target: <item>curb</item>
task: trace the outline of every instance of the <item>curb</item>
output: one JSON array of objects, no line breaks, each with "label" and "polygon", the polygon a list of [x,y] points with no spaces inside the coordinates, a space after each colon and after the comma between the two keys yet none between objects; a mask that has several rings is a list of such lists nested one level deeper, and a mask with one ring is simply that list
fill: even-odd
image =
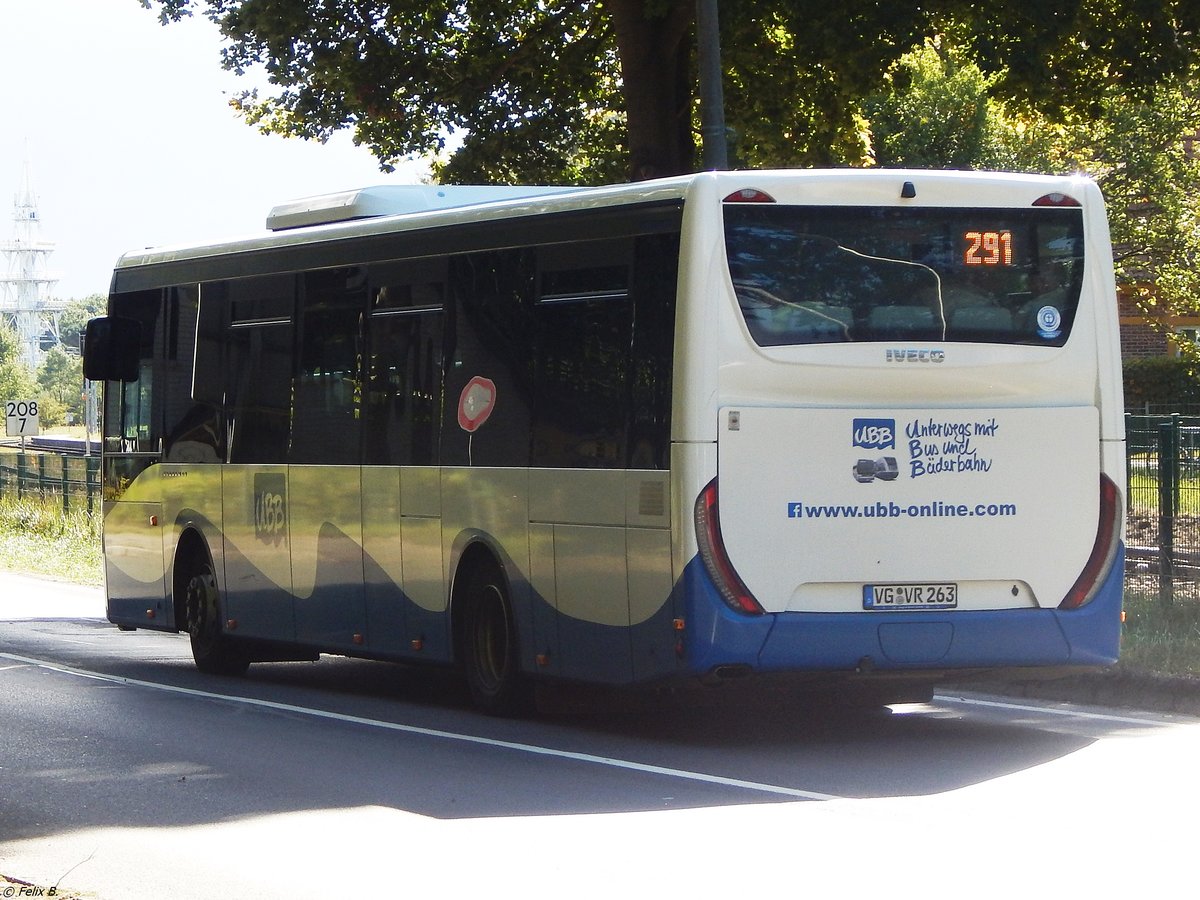
[{"label": "curb", "polygon": [[1096,706],[1126,708],[1200,716],[1200,677],[1166,675],[1154,673],[1122,670],[1118,668],[1044,681],[989,679],[958,684],[961,688],[1018,697],[1045,700],[1061,700]]}]

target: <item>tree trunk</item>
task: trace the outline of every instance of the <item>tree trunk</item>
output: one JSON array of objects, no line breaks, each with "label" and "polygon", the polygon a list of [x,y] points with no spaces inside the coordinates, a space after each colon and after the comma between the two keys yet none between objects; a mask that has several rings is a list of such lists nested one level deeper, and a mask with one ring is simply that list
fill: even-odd
[{"label": "tree trunk", "polygon": [[690,0],[677,0],[657,16],[647,12],[647,0],[607,0],[612,15],[622,75],[627,121],[631,179],[635,181],[690,172],[694,170],[696,150],[691,118],[691,27],[694,20],[694,3]]}]

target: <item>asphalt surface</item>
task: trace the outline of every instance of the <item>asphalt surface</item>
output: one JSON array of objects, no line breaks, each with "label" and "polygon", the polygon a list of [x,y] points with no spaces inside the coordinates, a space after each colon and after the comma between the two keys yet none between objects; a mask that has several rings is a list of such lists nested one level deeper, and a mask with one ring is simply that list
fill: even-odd
[{"label": "asphalt surface", "polygon": [[246,678],[214,678],[194,670],[185,636],[120,631],[103,621],[99,591],[0,575],[0,873],[100,900],[438,896],[534,892],[566,897],[790,895],[1005,898],[1016,895],[1167,896],[1191,879],[1191,833],[1160,826],[1200,801],[1193,761],[1200,752],[1200,722],[1180,716],[943,691],[933,701],[850,717],[783,705],[775,698],[719,691],[710,707],[612,712],[562,710],[527,720],[496,720],[474,712],[457,678],[339,657],[308,663],[253,666]]}]

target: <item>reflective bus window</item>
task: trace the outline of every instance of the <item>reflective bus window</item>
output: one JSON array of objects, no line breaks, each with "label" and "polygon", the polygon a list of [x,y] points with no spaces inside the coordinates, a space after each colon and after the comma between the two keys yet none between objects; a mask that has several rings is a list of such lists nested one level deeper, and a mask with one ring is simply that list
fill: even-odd
[{"label": "reflective bus window", "polygon": [[536,308],[538,351],[531,465],[574,468],[618,468],[626,465],[632,318],[629,288],[633,240],[621,239],[539,247],[539,290]]},{"label": "reflective bus window", "polygon": [[816,207],[729,204],[724,213],[729,271],[747,329],[759,346],[860,341],[948,341],[1061,346],[1068,339],[1079,299],[1083,267],[1082,213],[1078,208],[958,209]]},{"label": "reflective bus window", "polygon": [[297,356],[291,395],[291,433],[288,460],[294,463],[358,464],[361,396],[360,361],[362,326],[367,297],[366,272],[361,266],[307,272],[302,278]]},{"label": "reflective bus window", "polygon": [[364,463],[380,465],[435,465],[438,459],[444,376],[443,358],[445,281],[446,263],[444,259],[408,261],[372,267],[370,277],[371,296],[365,376],[365,404]]},{"label": "reflective bus window", "polygon": [[168,322],[163,314],[163,293],[160,289],[115,295],[111,299],[111,315],[137,320],[140,324],[139,380],[127,383],[109,382],[105,393],[104,444],[106,451],[116,453],[151,452],[159,450],[158,442],[162,435],[162,414],[155,404],[162,402],[154,397],[154,377],[155,359],[166,347],[165,330]]},{"label": "reflective bus window", "polygon": [[294,304],[295,276],[287,275],[244,279],[205,286],[205,302],[220,302],[222,292],[233,319],[228,330],[226,384],[226,400],[229,425],[229,461],[244,463],[282,463],[287,461],[291,382],[293,326],[290,310]]}]

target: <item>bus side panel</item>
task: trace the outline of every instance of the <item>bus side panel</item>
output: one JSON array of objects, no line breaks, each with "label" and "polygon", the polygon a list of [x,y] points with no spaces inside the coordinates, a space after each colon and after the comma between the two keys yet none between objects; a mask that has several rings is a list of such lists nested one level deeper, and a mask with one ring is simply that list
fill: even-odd
[{"label": "bus side panel", "polygon": [[453,657],[448,612],[448,588],[443,561],[441,484],[440,471],[435,467],[403,467],[400,477],[400,527],[403,564],[403,590],[410,603],[407,614],[407,626],[410,640],[420,640],[420,658],[449,662]]},{"label": "bus side panel", "polygon": [[668,530],[629,528],[626,533],[632,646],[633,681],[644,681],[671,674],[678,666],[675,650],[674,620],[677,616],[671,603],[672,583],[670,563],[671,555],[671,538]]},{"label": "bus side panel", "polygon": [[201,536],[218,578],[218,588],[224,593],[223,575],[224,571],[222,528],[221,468],[217,465],[164,462],[160,467],[164,516],[163,523],[172,526],[163,528],[163,552],[166,564],[166,589],[169,602],[167,610],[173,630],[184,630],[187,626],[186,620],[175,618],[175,605],[182,605],[183,598],[174,596],[175,566],[179,564],[178,549],[181,537],[186,529],[196,530]]},{"label": "bus side panel", "polygon": [[293,466],[288,469],[289,527],[291,550],[291,575],[297,638],[301,643],[334,649],[352,650],[365,644],[367,627],[362,544],[362,511],[360,469],[355,466]]},{"label": "bus side panel", "polygon": [[225,592],[227,627],[237,635],[290,642],[296,639],[292,586],[287,467],[280,465],[227,465],[222,468],[222,489],[224,518]]},{"label": "bus side panel", "polygon": [[[1096,337],[1096,354],[1099,361],[1097,383],[1097,404],[1101,412],[1101,436],[1103,441],[1124,441],[1124,413],[1123,376],[1121,361],[1119,314],[1112,257],[1110,230],[1100,189],[1095,183],[1086,182],[1082,186],[1086,196],[1085,205],[1087,248],[1087,266],[1086,283],[1091,286],[1095,301],[1090,306]],[[1124,490],[1125,461],[1123,455],[1118,466],[1106,469],[1107,474]]]},{"label": "bus side panel", "polygon": [[361,470],[362,488],[363,570],[367,626],[367,647],[371,653],[382,655],[405,655],[412,649],[407,629],[408,602],[403,591],[403,567],[400,519],[400,469],[396,467],[365,467]]},{"label": "bus side panel", "polygon": [[672,658],[670,594],[672,581],[668,472],[609,469],[585,470],[534,470],[530,471],[531,580],[539,597],[557,622],[552,630],[541,623],[535,638],[542,645],[558,642],[557,663],[542,669],[543,673],[607,683],[626,683],[662,674]]},{"label": "bus side panel", "polygon": [[166,614],[162,533],[157,523],[161,520],[162,504],[158,502],[120,500],[104,502],[104,539],[105,575],[107,590],[107,614],[109,622],[147,627],[169,627],[169,619],[164,617],[160,623],[153,620]]},{"label": "bus side panel", "polygon": [[[510,593],[509,599],[521,650],[521,669],[531,672],[535,670],[533,625],[528,574],[529,546],[528,525],[528,469],[445,467],[441,469],[441,520],[442,558],[447,566],[442,575],[442,583],[453,587],[459,563],[467,549],[477,542],[485,545],[503,568]],[[429,534],[422,529],[422,538]],[[408,547],[406,535],[406,559]]]}]

